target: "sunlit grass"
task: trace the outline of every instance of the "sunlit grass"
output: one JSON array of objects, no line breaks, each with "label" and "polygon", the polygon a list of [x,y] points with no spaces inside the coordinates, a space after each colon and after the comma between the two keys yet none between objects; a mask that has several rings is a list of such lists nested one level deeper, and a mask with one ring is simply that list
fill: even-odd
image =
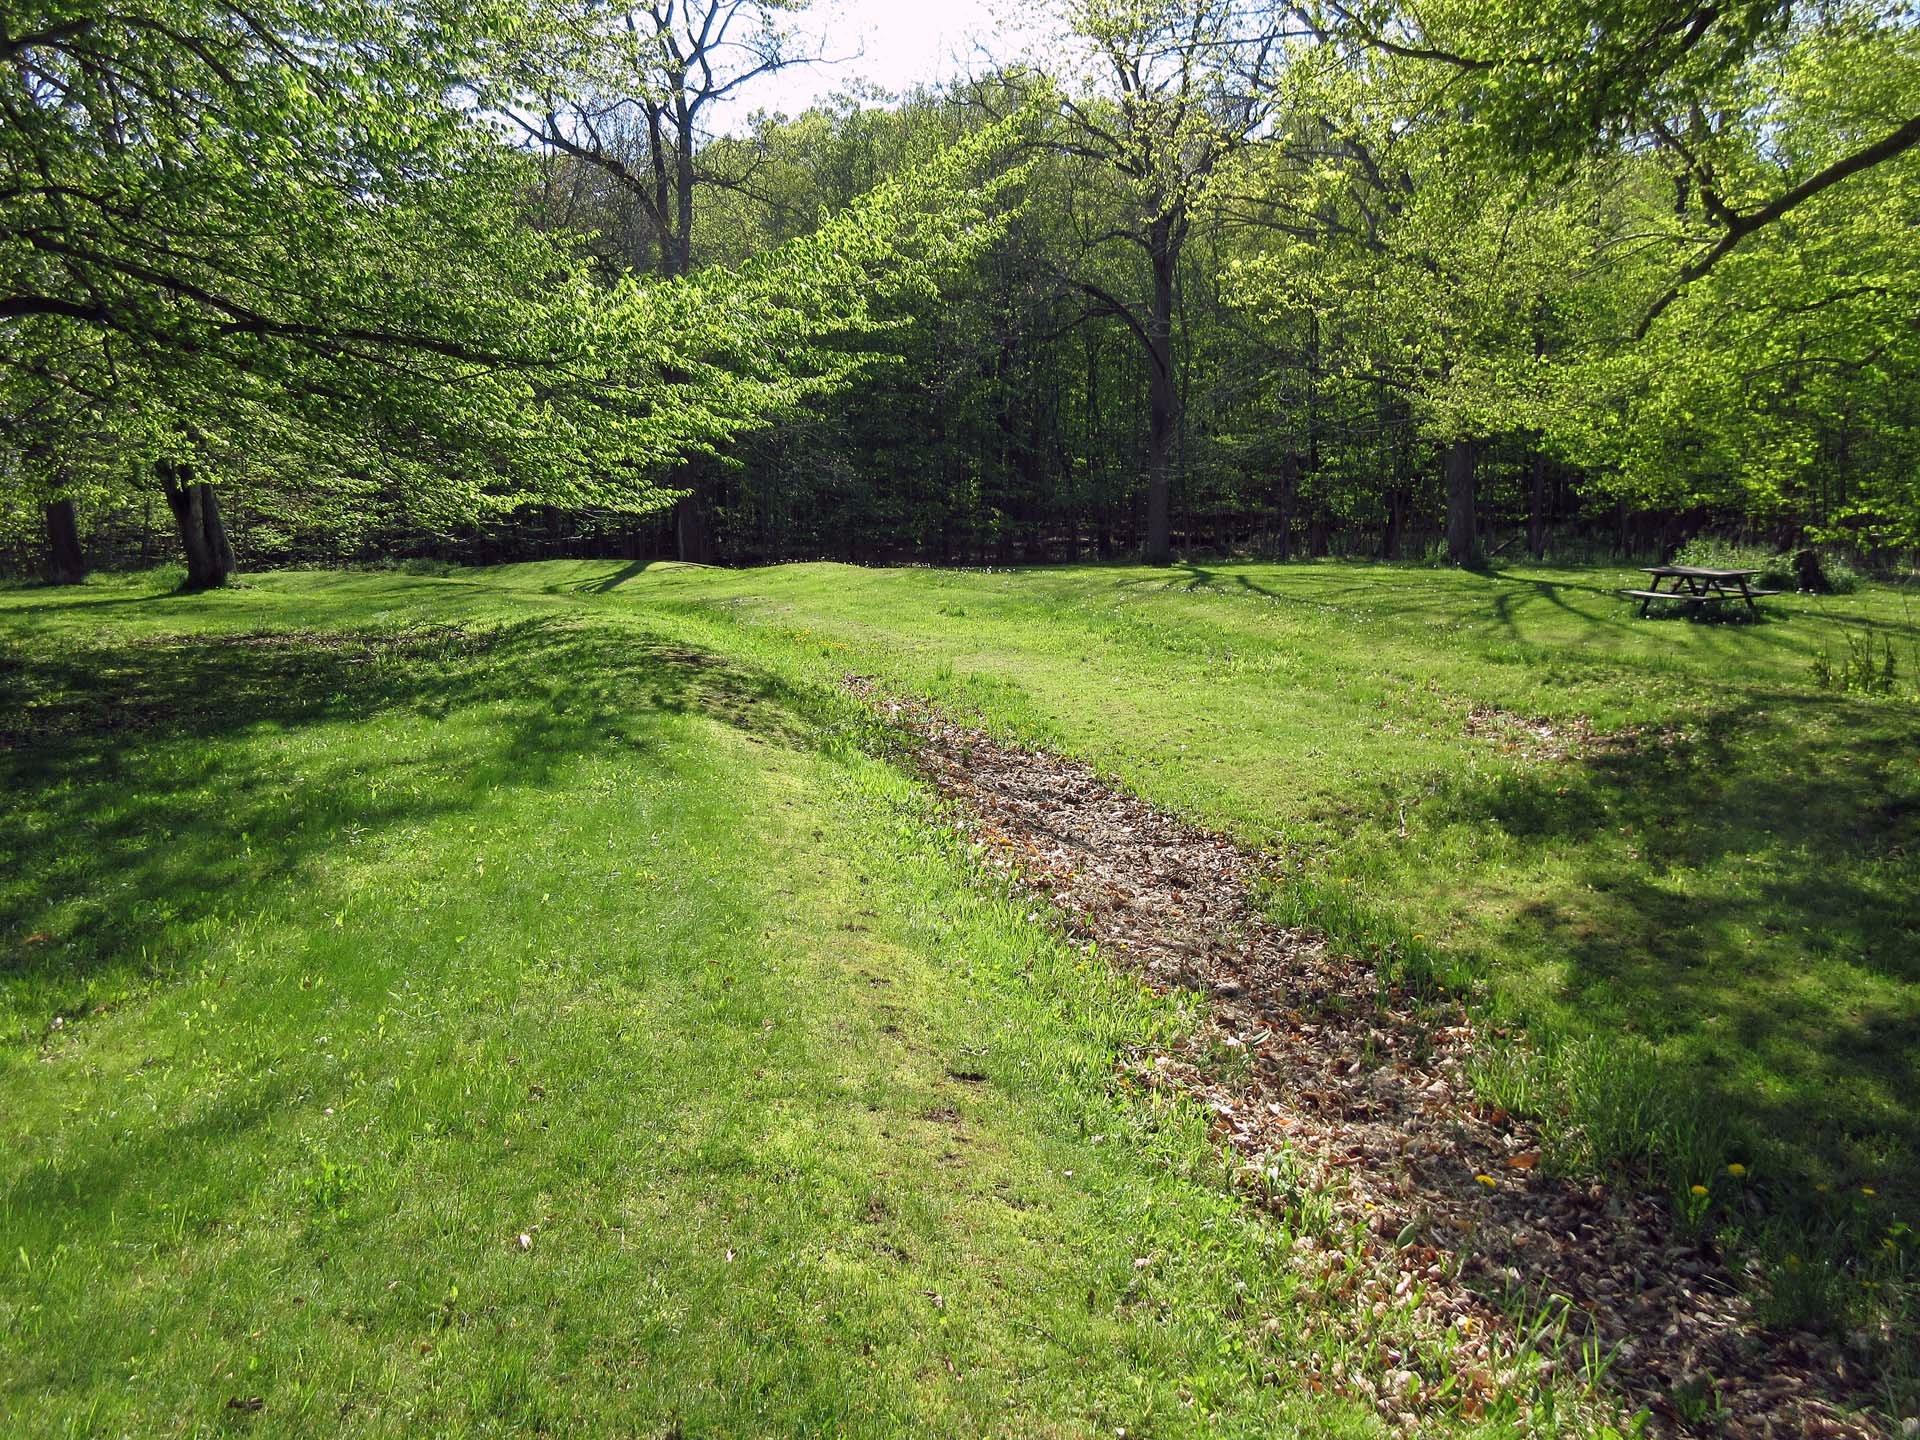
[{"label": "sunlit grass", "polygon": [[[1769,1183],[1874,1185],[1910,1206],[1920,1179],[1920,1056],[1911,1043],[1920,991],[1920,706],[1822,692],[1813,684],[1812,657],[1850,627],[1920,634],[1920,615],[1899,591],[1770,599],[1762,625],[1643,621],[1615,592],[1629,572],[1528,570],[1492,575],[1333,564],[965,573],[803,566],[739,573],[679,569],[631,575],[609,593],[800,677],[860,669],[983,715],[989,722],[1080,754],[1147,796],[1269,848],[1286,878],[1275,898],[1286,918],[1322,924],[1361,948],[1408,955],[1449,976],[1479,976],[1497,1006],[1528,1024],[1538,1044],[1617,1038],[1673,1091],[1708,1104]],[[528,566],[501,572],[506,583],[567,593],[602,589],[615,567]],[[1558,727],[1546,744],[1510,723],[1525,718]]]},{"label": "sunlit grass", "polygon": [[747,572],[566,562],[478,572],[266,575],[229,594],[176,600],[151,578],[0,594],[8,799],[0,816],[5,1239],[6,1404],[41,1428],[92,1415],[105,1430],[263,1423],[225,1404],[261,1396],[286,1426],[400,1434],[426,1427],[650,1432],[836,1429],[1007,1433],[1368,1428],[1360,1410],[1307,1402],[1285,1377],[1309,1314],[1275,1248],[1288,1237],[1227,1200],[1198,1125],[1106,1095],[1112,1050],[1178,1021],[980,890],[838,684],[851,671],[936,697],[1007,732],[1078,753],[1147,796],[1272,853],[1275,911],[1418,978],[1477,989],[1515,1037],[1482,1068],[1484,1093],[1544,1117],[1554,1164],[1647,1175],[1760,1260],[1780,1323],[1912,1322],[1911,1245],[1896,1229],[1916,1190],[1915,871],[1920,710],[1817,689],[1811,659],[1849,624],[1915,629],[1898,592],[1773,600],[1764,625],[1638,621],[1603,571],[1459,574],[1349,565],[969,573],[802,566]]},{"label": "sunlit grass", "polygon": [[[1771,599],[1761,624],[1644,620],[1617,594],[1632,572],[1545,569],[1486,574],[1325,563],[958,573],[800,565],[745,573],[529,565],[501,572],[502,582],[551,593],[613,596],[787,674],[825,684],[850,668],[941,699],[1011,733],[1077,753],[1145,795],[1272,852],[1276,916],[1316,927],[1400,974],[1475,989],[1515,1034],[1555,1164],[1667,1190],[1677,1209],[1789,1290],[1811,1293],[1793,1258],[1841,1278],[1811,1302],[1773,1308],[1836,1334],[1892,1326],[1910,1352],[1920,1324],[1910,1217],[1920,1190],[1920,1053],[1911,1042],[1920,1016],[1920,706],[1819,689],[1814,658],[1852,632],[1920,635],[1920,612],[1901,590]],[[1889,1383],[1911,1403],[1913,1375]]]},{"label": "sunlit grass", "polygon": [[1374,1433],[1367,1411],[1287,1382],[1301,1323],[1284,1222],[1255,1217],[1229,1192],[1198,1117],[1107,1093],[1114,1051],[1184,1022],[971,880],[966,857],[899,773],[861,751],[853,711],[620,620],[565,621],[438,590],[320,578],[178,603],[107,590],[83,630],[8,626],[0,1086],[0,1407],[9,1433],[720,1434]]}]

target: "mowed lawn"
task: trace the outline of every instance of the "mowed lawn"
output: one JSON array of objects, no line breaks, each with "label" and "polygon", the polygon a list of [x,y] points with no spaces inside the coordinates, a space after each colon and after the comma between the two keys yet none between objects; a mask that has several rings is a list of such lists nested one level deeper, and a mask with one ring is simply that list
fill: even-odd
[{"label": "mowed lawn", "polygon": [[1113,1092],[1114,1055],[1183,1022],[1176,1002],[1143,995],[986,887],[903,774],[868,754],[855,707],[582,602],[527,601],[495,581],[280,575],[222,595],[174,599],[146,581],[4,595],[0,836],[0,1431],[8,1435],[1111,1435],[1384,1433],[1365,1404],[1307,1392],[1295,1366],[1311,1348],[1363,1375],[1414,1362],[1395,1315],[1331,1327],[1340,1275],[1295,1279],[1287,1216],[1257,1216],[1229,1190],[1200,1116]]},{"label": "mowed lawn", "polygon": [[[1517,569],[1487,575],[1384,566],[1235,564],[1156,571],[1126,566],[985,573],[805,565],[750,571],[548,565],[508,568],[493,582],[626,602],[794,676],[824,683],[849,669],[944,699],[1013,733],[1081,755],[1147,797],[1272,851],[1288,876],[1275,905],[1356,945],[1485,985],[1497,1009],[1525,1022],[1533,1044],[1570,1055],[1562,1080],[1590,1092],[1571,1097],[1607,1135],[1568,1136],[1594,1159],[1628,1147],[1642,1100],[1706,1129],[1699,1166],[1738,1158],[1754,1183],[1871,1197],[1911,1214],[1920,1183],[1920,731],[1920,597],[1884,587],[1849,596],[1770,598],[1760,625],[1642,618],[1616,589],[1643,581],[1633,571]],[[1868,628],[1896,642],[1905,701],[1838,694],[1815,686],[1812,661]]]},{"label": "mowed lawn", "polygon": [[1112,1092],[1114,1055],[1184,1021],[1177,1001],[1144,996],[987,887],[838,685],[848,672],[937,697],[1006,731],[1083,756],[1145,795],[1274,853],[1276,908],[1364,952],[1477,988],[1525,1041],[1483,1080],[1556,1124],[1556,1163],[1700,1172],[1724,1221],[1878,1242],[1918,1189],[1920,706],[1817,690],[1811,659],[1866,622],[1906,643],[1920,633],[1900,591],[1771,600],[1764,625],[1639,621],[1607,571],[1445,572],[1336,564],[962,572],[807,565],[740,571],[559,561],[447,575],[279,573],[189,600],[150,577],[0,593],[0,1334],[0,1416],[21,1433],[525,1433],[1370,1434],[1367,1410],[1300,1385],[1303,1355],[1442,1375],[1445,1348],[1360,1316],[1286,1262],[1304,1216],[1257,1216],[1227,1190],[1200,1117]]}]

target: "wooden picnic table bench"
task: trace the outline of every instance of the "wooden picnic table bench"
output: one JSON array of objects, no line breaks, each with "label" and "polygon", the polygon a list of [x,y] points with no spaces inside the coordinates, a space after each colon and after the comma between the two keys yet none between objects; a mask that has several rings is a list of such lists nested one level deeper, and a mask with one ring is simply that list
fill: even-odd
[{"label": "wooden picnic table bench", "polygon": [[[1692,606],[1713,605],[1743,599],[1751,611],[1757,612],[1756,598],[1780,593],[1775,590],[1754,588],[1747,582],[1760,571],[1672,565],[1642,568],[1653,577],[1649,589],[1624,589],[1623,595],[1641,600],[1641,616],[1646,616],[1653,601],[1671,601]],[[1668,589],[1661,590],[1661,581],[1670,579],[1673,583]]]}]

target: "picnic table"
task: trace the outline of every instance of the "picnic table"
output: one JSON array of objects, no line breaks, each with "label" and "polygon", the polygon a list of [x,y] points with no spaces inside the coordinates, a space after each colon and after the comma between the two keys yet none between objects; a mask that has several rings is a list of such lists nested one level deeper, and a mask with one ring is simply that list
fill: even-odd
[{"label": "picnic table", "polygon": [[[1623,594],[1641,600],[1641,616],[1646,616],[1653,601],[1671,601],[1694,607],[1744,600],[1751,611],[1757,612],[1756,598],[1780,593],[1774,590],[1753,588],[1748,581],[1761,572],[1756,570],[1724,569],[1676,565],[1643,567],[1652,578],[1649,588],[1623,590]],[[1671,586],[1664,590],[1660,588],[1662,580],[1672,580]]]}]

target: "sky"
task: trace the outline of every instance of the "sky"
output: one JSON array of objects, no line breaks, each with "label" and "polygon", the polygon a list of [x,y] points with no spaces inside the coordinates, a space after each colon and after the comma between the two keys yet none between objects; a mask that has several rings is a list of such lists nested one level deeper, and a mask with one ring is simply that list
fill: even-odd
[{"label": "sky", "polygon": [[1031,8],[1009,0],[819,0],[794,18],[794,28],[825,53],[843,63],[794,67],[760,79],[742,92],[720,120],[720,129],[744,128],[748,116],[757,109],[796,113],[859,80],[896,93],[920,82],[947,78],[965,72],[970,61],[977,63],[983,43],[993,54],[1006,57],[1020,48],[1022,26],[1005,15]]}]

